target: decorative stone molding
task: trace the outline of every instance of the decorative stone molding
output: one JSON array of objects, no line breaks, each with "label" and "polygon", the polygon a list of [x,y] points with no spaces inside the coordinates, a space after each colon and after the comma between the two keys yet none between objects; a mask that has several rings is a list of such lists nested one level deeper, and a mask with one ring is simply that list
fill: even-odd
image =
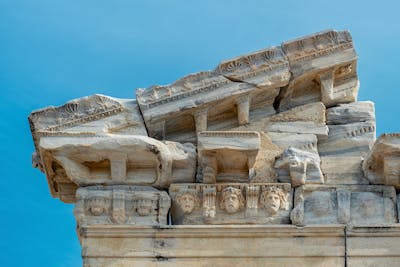
[{"label": "decorative stone molding", "polygon": [[349,31],[340,31],[328,30],[322,32],[299,38],[282,44],[282,48],[288,58],[292,75],[289,85],[280,92],[279,110],[286,110],[304,104],[321,100],[327,106],[333,106],[340,103],[346,103],[356,101],[359,85],[356,70],[356,64],[357,56]]},{"label": "decorative stone molding", "polygon": [[213,132],[200,132],[198,135],[198,161],[201,168],[201,173],[198,172],[197,179],[206,183],[227,182],[249,182],[252,178],[254,172],[253,169],[260,146],[260,134],[256,132],[242,132],[217,131]]},{"label": "decorative stone molding", "polygon": [[135,100],[129,100],[113,98],[105,95],[98,94],[73,100],[59,107],[48,107],[32,112],[28,118],[36,150],[38,147],[41,136],[92,136],[97,134],[108,133],[147,135],[147,132],[137,104]]},{"label": "decorative stone molding", "polygon": [[[201,224],[289,224],[289,214],[292,207],[292,190],[290,184],[280,183],[219,183],[214,185],[204,184],[173,184],[170,186],[169,193],[172,199],[172,207],[171,212],[173,224],[192,224],[196,225]],[[181,196],[189,193],[191,194],[190,201],[183,202]],[[201,206],[197,205],[195,199],[200,199]]]},{"label": "decorative stone molding", "polygon": [[[345,225],[317,225],[302,227],[290,225],[176,225],[156,227],[129,225],[92,225],[79,228],[79,234],[82,245],[82,254],[84,266],[148,266],[152,267],[163,266],[173,267],[178,266],[187,266],[191,267],[204,266],[259,266],[272,267],[278,266],[323,267],[328,266],[345,267]],[[393,238],[393,243],[388,246],[381,242],[381,246],[386,252],[391,251],[391,246],[398,244],[397,239]]]},{"label": "decorative stone molding", "polygon": [[[146,136],[111,135],[100,137],[87,138],[75,137],[43,137],[40,142],[39,147],[41,157],[44,163],[44,167],[49,183],[51,191],[54,197],[59,197],[59,193],[54,186],[64,181],[80,186],[85,186],[99,184],[110,185],[117,184],[140,185],[150,185],[160,188],[167,188],[171,182],[193,182],[195,177],[196,161],[196,154],[195,147],[190,144],[181,144],[173,142],[161,142]],[[76,192],[71,191],[71,200]]]},{"label": "decorative stone molding", "polygon": [[83,227],[89,225],[112,225],[116,224],[123,225],[150,225],[159,226],[168,224],[168,213],[171,203],[169,196],[166,192],[157,190],[151,187],[143,186],[120,186],[96,186],[82,187],[77,190],[77,202],[74,211],[75,216],[78,223],[78,227]]},{"label": "decorative stone molding", "polygon": [[342,185],[338,186],[318,185],[304,185],[295,189],[294,208],[291,215],[292,224],[304,225],[315,224],[335,224],[339,223],[348,224],[368,225],[391,224],[397,222],[396,192],[394,187],[388,186],[354,185]]}]

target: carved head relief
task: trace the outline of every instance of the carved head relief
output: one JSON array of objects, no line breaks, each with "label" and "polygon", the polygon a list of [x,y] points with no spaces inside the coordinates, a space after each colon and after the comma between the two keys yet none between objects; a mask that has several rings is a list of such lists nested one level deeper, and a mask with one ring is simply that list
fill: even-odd
[{"label": "carved head relief", "polygon": [[151,215],[154,209],[154,200],[150,199],[143,198],[136,200],[136,212],[141,216],[146,216]]},{"label": "carved head relief", "polygon": [[222,192],[222,198],[220,204],[220,206],[222,210],[226,210],[227,213],[232,214],[238,212],[240,209],[244,207],[244,198],[241,190],[233,187],[226,187]]},{"label": "carved head relief", "polygon": [[176,201],[181,209],[185,214],[189,214],[193,212],[194,208],[199,206],[199,200],[197,196],[197,194],[195,190],[186,190],[182,192],[176,197]]},{"label": "carved head relief", "polygon": [[262,192],[260,201],[262,206],[266,209],[269,214],[276,214],[280,209],[285,210],[289,209],[288,194],[284,192],[281,188],[274,186],[270,186],[272,187],[268,187]]},{"label": "carved head relief", "polygon": [[106,212],[108,204],[106,199],[102,197],[94,197],[87,200],[87,208],[88,210],[92,215],[99,216]]}]

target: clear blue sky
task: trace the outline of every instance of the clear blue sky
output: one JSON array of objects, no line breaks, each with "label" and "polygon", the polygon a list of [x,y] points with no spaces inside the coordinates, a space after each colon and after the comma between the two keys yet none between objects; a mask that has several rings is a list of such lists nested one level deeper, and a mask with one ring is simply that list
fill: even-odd
[{"label": "clear blue sky", "polygon": [[190,73],[214,68],[221,60],[266,47],[279,44],[283,41],[329,28],[351,31],[359,57],[358,72],[361,83],[359,100],[372,100],[376,103],[377,133],[400,131],[399,121],[400,109],[399,71],[400,53],[400,28],[399,1],[302,1],[296,0],[276,1],[219,1],[215,0],[187,1],[144,1],[122,0],[106,1],[101,0],[85,1],[34,0],[30,1],[0,0],[0,81],[1,103],[0,107],[2,151],[0,208],[2,236],[0,243],[0,266],[81,266],[80,248],[75,229],[75,221],[72,214],[72,206],[51,198],[44,175],[31,167],[31,155],[33,148],[27,117],[32,110],[51,105],[60,105],[71,99],[97,93],[124,98],[134,98],[134,88],[170,83],[182,76]]}]

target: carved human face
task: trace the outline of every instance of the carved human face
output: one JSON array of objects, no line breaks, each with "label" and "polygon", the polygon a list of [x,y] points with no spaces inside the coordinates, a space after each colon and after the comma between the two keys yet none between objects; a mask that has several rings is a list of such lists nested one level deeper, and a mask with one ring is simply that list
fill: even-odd
[{"label": "carved human face", "polygon": [[103,205],[100,203],[92,203],[92,205],[90,207],[90,211],[93,215],[98,216],[104,213],[105,209]]},{"label": "carved human face", "polygon": [[270,214],[274,214],[277,213],[280,208],[281,202],[279,195],[275,193],[271,192],[272,193],[269,193],[265,199],[265,201],[264,205],[266,209]]},{"label": "carved human face", "polygon": [[235,213],[239,210],[240,206],[240,201],[238,196],[234,193],[227,193],[225,197],[224,203],[226,211],[231,214]]},{"label": "carved human face", "polygon": [[96,198],[92,198],[87,201],[87,206],[88,210],[92,215],[97,216],[101,215],[106,212],[107,204],[106,200],[100,197],[94,197]]},{"label": "carved human face", "polygon": [[189,214],[194,210],[195,204],[195,198],[192,194],[186,193],[179,197],[179,201],[178,202],[181,208],[184,213]]},{"label": "carved human face", "polygon": [[137,213],[141,216],[146,216],[150,215],[153,209],[152,201],[148,199],[139,199],[137,203]]}]

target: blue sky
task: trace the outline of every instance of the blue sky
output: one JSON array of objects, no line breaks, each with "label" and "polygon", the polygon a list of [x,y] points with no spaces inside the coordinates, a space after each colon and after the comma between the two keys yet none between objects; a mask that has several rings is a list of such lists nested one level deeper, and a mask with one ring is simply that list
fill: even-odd
[{"label": "blue sky", "polygon": [[51,198],[44,175],[31,167],[31,155],[33,148],[27,117],[32,110],[51,105],[60,105],[71,99],[97,93],[123,98],[133,98],[135,88],[170,83],[182,76],[190,73],[214,68],[221,60],[273,45],[277,45],[286,40],[330,28],[350,30],[359,56],[358,71],[361,84],[358,100],[371,100],[376,103],[377,133],[400,131],[399,122],[400,91],[398,85],[400,54],[400,22],[398,1],[291,1],[241,1],[237,0],[223,1],[212,0],[192,1],[131,1],[38,0],[32,1],[0,0],[0,70],[1,114],[0,135],[2,140],[1,153],[2,165],[0,202],[1,226],[3,237],[0,242],[0,266],[81,266],[80,246],[77,238],[71,206]]}]

